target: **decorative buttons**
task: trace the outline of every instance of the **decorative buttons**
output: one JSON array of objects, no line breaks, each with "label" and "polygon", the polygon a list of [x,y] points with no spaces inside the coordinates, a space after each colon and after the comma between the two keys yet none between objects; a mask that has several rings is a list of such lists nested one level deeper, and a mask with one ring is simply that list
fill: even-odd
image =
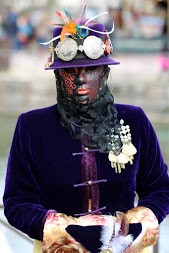
[{"label": "decorative buttons", "polygon": [[90,181],[92,180],[88,181],[88,185],[92,186],[90,185],[92,185],[92,181]]},{"label": "decorative buttons", "polygon": [[107,179],[102,179],[100,180],[92,181],[90,180],[86,182],[77,184],[74,184],[74,187],[85,186],[91,185],[90,186],[94,184],[102,183],[106,183],[107,181]]}]

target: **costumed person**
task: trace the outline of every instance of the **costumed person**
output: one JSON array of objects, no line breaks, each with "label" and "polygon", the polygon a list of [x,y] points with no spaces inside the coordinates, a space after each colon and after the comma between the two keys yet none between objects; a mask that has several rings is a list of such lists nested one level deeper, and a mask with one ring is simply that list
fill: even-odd
[{"label": "costumed person", "polygon": [[[37,109],[20,115],[17,123],[9,156],[4,199],[5,214],[10,224],[35,239],[35,252],[58,252],[84,253],[88,252],[121,253],[140,252],[149,246],[157,243],[159,232],[159,225],[169,212],[169,178],[167,172],[167,167],[163,160],[156,134],[149,120],[141,108],[129,105],[115,104],[114,99],[108,88],[107,83],[110,69],[107,65],[115,65],[119,63],[111,58],[112,48],[109,36],[114,30],[106,31],[104,25],[96,21],[98,17],[104,13],[86,20],[83,15],[77,19],[72,19],[71,14],[65,11],[57,13],[63,21],[63,25],[57,25],[53,32],[53,38],[45,44],[50,44],[50,54],[46,66],[46,70],[53,70],[56,78],[57,96],[57,104],[47,108]],[[138,202],[134,201],[138,193]]]}]

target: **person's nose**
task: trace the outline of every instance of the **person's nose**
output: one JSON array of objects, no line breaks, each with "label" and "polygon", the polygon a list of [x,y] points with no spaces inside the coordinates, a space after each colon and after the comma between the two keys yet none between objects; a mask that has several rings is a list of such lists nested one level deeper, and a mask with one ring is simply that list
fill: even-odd
[{"label": "person's nose", "polygon": [[79,68],[78,70],[78,74],[76,80],[76,84],[84,84],[85,82],[85,68]]}]

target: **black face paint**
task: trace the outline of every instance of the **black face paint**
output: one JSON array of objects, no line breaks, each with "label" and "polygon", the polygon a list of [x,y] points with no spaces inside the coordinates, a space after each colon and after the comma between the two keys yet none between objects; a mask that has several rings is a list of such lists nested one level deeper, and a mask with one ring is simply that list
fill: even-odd
[{"label": "black face paint", "polygon": [[[78,90],[79,87],[83,87],[84,83],[83,75],[81,79],[81,75],[84,70],[83,68],[71,69],[63,69],[77,75],[74,80],[75,88],[71,89],[72,92],[68,94],[68,90],[65,86],[64,79],[59,75],[58,70],[55,70],[56,81],[57,89],[57,107],[58,111],[61,116],[61,125],[67,129],[70,133],[72,137],[81,141],[85,146],[99,150],[103,152],[108,152],[111,148],[110,141],[112,133],[111,130],[113,128],[119,130],[119,125],[117,117],[117,111],[114,105],[114,99],[108,88],[107,83],[108,75],[110,70],[108,66],[102,66],[102,71],[99,71],[100,75],[97,75],[97,88],[95,88],[96,94],[91,92],[93,97],[93,102],[89,94],[85,94],[86,90],[80,89]],[[85,68],[85,74],[91,77],[90,72],[94,72],[98,67],[91,68]],[[85,99],[88,103],[84,104]],[[119,143],[119,147],[121,148],[121,143]]]},{"label": "black face paint", "polygon": [[55,70],[55,75],[58,77],[59,81],[58,85],[58,89],[61,89],[58,92],[64,93],[64,97],[70,101],[71,101],[78,105],[86,105],[91,103],[98,99],[100,95],[103,86],[107,84],[107,80],[109,71],[109,68],[106,66],[94,66],[94,67],[72,68],[59,69],[57,72]]}]

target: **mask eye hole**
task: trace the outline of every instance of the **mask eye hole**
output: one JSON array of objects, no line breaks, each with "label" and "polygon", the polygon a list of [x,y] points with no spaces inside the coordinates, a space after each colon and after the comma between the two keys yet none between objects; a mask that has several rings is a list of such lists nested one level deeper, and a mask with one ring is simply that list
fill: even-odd
[{"label": "mask eye hole", "polygon": [[64,71],[71,74],[75,74],[75,69],[73,68],[66,68],[62,70],[64,70]]},{"label": "mask eye hole", "polygon": [[96,70],[98,66],[88,66],[90,67],[86,67],[86,71],[92,71]]}]

